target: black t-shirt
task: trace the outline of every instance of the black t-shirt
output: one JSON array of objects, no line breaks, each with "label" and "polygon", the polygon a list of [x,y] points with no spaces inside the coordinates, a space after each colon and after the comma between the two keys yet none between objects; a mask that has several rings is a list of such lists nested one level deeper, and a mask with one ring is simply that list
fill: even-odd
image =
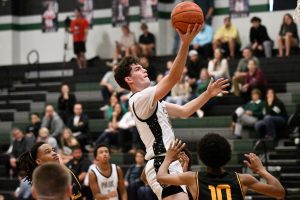
[{"label": "black t-shirt", "polygon": [[141,34],[143,35],[140,35],[139,39],[139,43],[144,44],[153,44],[151,43],[155,44],[155,36],[151,33],[149,31],[147,35]]},{"label": "black t-shirt", "polygon": [[77,160],[73,158],[74,159],[72,159],[65,165],[71,170],[72,170],[77,177],[83,172],[88,172],[89,166],[91,165],[91,161],[85,158],[81,158],[80,160]]},{"label": "black t-shirt", "polygon": [[262,25],[261,25],[257,28],[251,27],[250,32],[250,39],[251,43],[258,42],[260,44],[261,44],[265,41],[266,41],[270,40],[270,36],[269,38],[266,27]]},{"label": "black t-shirt", "polygon": [[[216,197],[221,192],[223,200],[244,200],[243,196],[242,187],[237,173],[233,173],[225,172],[223,174],[219,175],[210,174],[206,172],[198,172],[198,186],[199,190],[197,199],[205,200],[209,200],[214,199],[213,196]],[[231,194],[231,198],[230,199],[226,198]]]}]

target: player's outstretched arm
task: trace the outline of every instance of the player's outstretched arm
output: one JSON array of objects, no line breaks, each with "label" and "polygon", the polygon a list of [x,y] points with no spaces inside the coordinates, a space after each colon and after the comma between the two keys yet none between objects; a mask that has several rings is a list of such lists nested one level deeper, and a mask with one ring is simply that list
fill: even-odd
[{"label": "player's outstretched arm", "polygon": [[257,192],[258,193],[273,197],[277,199],[283,199],[285,196],[285,191],[283,187],[277,178],[276,178],[268,172],[262,164],[262,163],[258,156],[253,153],[249,153],[251,154],[245,154],[245,155],[248,160],[245,160],[244,163],[255,173],[256,173],[264,179],[266,180],[266,184],[259,181],[254,177],[252,175],[246,174],[240,174],[241,185],[242,184],[244,188],[248,188],[253,190]]},{"label": "player's outstretched arm", "polygon": [[160,100],[166,96],[170,91],[175,84],[180,80],[187,58],[189,46],[194,37],[195,37],[200,30],[201,29],[201,25],[196,24],[193,28],[192,30],[191,25],[188,26],[188,30],[185,34],[179,33],[181,32],[177,30],[181,40],[180,47],[177,55],[172,66],[169,74],[165,77],[157,84],[156,93],[154,98],[154,102],[156,102]]},{"label": "player's outstretched arm", "polygon": [[160,184],[175,185],[192,185],[195,177],[195,172],[186,172],[179,174],[170,174],[168,173],[168,169],[170,165],[173,161],[177,160],[178,158],[179,153],[181,152],[185,145],[185,143],[183,143],[179,140],[177,138],[176,140],[172,142],[167,152],[164,160],[158,171],[157,176],[157,180]]},{"label": "player's outstretched arm", "polygon": [[206,91],[196,98],[182,106],[174,104],[168,103],[167,105],[167,109],[169,116],[174,117],[189,117],[205,104],[210,98],[214,97],[220,93],[226,94],[229,92],[225,90],[229,85],[228,80],[223,78],[221,78],[215,81],[211,80]]}]

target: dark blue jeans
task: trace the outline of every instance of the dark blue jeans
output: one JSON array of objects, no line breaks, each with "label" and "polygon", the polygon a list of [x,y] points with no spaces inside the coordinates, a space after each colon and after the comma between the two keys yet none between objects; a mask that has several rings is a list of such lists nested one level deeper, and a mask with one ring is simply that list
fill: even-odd
[{"label": "dark blue jeans", "polygon": [[275,138],[278,136],[278,129],[279,129],[285,126],[286,122],[286,119],[282,116],[275,116],[267,115],[262,119],[255,123],[255,129],[258,134],[262,137],[263,137],[266,135]]}]

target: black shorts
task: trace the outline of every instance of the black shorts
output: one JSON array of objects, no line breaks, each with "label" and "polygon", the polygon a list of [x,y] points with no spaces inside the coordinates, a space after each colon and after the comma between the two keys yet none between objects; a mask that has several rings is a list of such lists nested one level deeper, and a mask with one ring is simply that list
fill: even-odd
[{"label": "black shorts", "polygon": [[74,52],[76,55],[80,53],[85,53],[86,52],[85,43],[86,42],[81,41],[83,42],[74,42],[73,46],[74,48]]}]

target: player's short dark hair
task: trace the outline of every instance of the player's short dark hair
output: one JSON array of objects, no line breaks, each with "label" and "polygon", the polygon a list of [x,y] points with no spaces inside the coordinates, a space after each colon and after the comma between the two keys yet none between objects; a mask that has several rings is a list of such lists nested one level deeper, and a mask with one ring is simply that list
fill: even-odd
[{"label": "player's short dark hair", "polygon": [[137,58],[130,56],[123,58],[119,64],[118,65],[114,72],[115,72],[114,76],[116,81],[119,85],[121,87],[125,89],[130,90],[130,88],[126,81],[125,82],[125,77],[129,76],[131,71],[131,65],[140,63],[139,62],[139,60]]},{"label": "player's short dark hair", "polygon": [[214,169],[217,169],[225,165],[230,161],[231,157],[231,149],[230,145],[227,140],[223,137],[217,134],[213,133],[209,133],[202,138],[199,143],[198,150],[199,157],[200,159],[205,165]]},{"label": "player's short dark hair", "polygon": [[95,149],[94,150],[94,158],[98,157],[97,156],[97,150],[102,147],[106,147],[109,151],[110,154],[110,149],[108,145],[102,143],[102,144],[97,145]]}]

